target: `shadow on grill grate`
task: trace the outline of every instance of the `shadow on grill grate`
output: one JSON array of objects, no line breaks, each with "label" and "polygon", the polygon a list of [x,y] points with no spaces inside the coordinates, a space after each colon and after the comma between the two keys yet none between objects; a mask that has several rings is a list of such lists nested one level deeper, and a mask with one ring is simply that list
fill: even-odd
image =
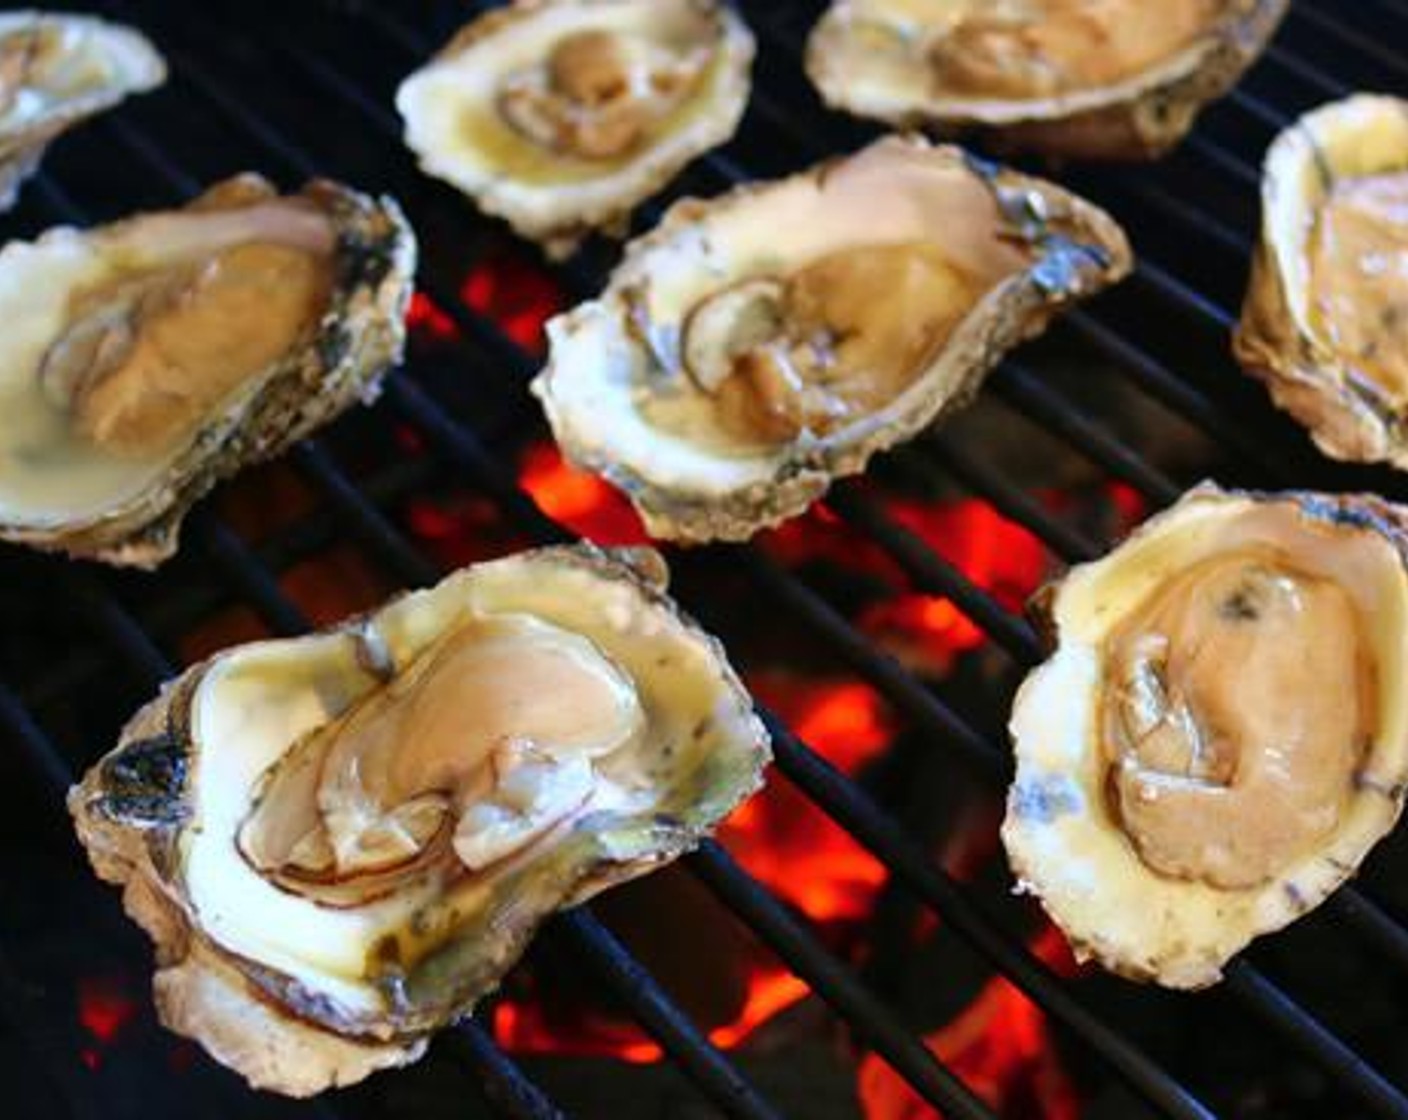
[{"label": "shadow on grill grate", "polygon": [[[754,545],[671,557],[681,601],[727,642],[769,703],[788,814],[815,814],[817,824],[780,857],[738,823],[643,903],[612,897],[555,920],[495,1006],[440,1038],[426,1063],[303,1106],[255,1095],[155,1024],[147,995],[148,949],[81,865],[58,800],[76,770],[111,745],[121,721],[180,663],[247,636],[296,633],[436,577],[445,566],[581,532],[611,542],[638,532],[628,514],[554,460],[528,392],[543,314],[597,289],[613,253],[598,243],[555,269],[412,167],[389,104],[396,81],[466,18],[466,5],[445,2],[182,5],[134,0],[99,6],[148,30],[174,63],[169,87],[60,142],[5,227],[14,237],[171,204],[230,172],[257,167],[289,184],[321,172],[401,198],[425,250],[411,358],[378,403],[220,491],[191,519],[182,555],[156,575],[114,574],[6,550],[0,587],[9,635],[0,664],[0,720],[16,747],[0,763],[18,804],[4,815],[9,859],[0,896],[0,1063],[25,1116],[555,1116],[920,1117],[1049,1116],[1408,1116],[1408,1035],[1402,1030],[1408,971],[1408,858],[1401,832],[1369,861],[1364,883],[1232,965],[1221,989],[1183,998],[1073,971],[1044,946],[1032,908],[1007,899],[991,809],[1009,765],[1000,725],[1013,686],[1040,651],[1015,605],[1055,565],[1095,555],[1137,515],[1164,505],[1201,476],[1233,484],[1367,488],[1408,499],[1403,478],[1327,463],[1232,365],[1226,348],[1256,217],[1256,164],[1270,136],[1300,110],[1350,89],[1408,87],[1408,3],[1298,3],[1269,55],[1170,160],[1149,169],[1067,169],[1060,177],[1110,209],[1131,231],[1142,261],[1133,279],[1004,365],[973,412],[837,490],[826,509]],[[755,96],[739,138],[697,165],[636,219],[646,227],[670,199],[782,173],[867,140],[872,129],[824,112],[800,75],[799,46],[819,3],[743,3],[761,42]],[[732,944],[778,982],[755,1023],[710,990]],[[807,873],[867,894],[860,912],[788,889],[790,865],[825,843]],[[833,747],[874,733],[874,757],[858,760]],[[1029,558],[997,565],[974,541]],[[583,1055],[651,1056],[667,1059],[647,1066]],[[780,663],[800,666],[804,682],[767,675]],[[961,1006],[970,1041],[944,1027]],[[1010,1080],[1017,1053],[1030,1085]],[[777,616],[759,633],[758,603]]]}]

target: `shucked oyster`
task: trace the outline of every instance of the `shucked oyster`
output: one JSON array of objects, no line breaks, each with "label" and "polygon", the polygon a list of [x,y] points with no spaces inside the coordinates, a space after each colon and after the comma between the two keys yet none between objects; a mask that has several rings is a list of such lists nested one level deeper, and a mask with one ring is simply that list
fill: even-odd
[{"label": "shucked oyster", "polygon": [[313,182],[297,195],[280,197],[265,180],[249,174],[221,182],[181,211],[144,215],[94,230],[53,229],[34,243],[13,242],[0,251],[0,401],[0,538],[120,564],[151,567],[173,554],[183,513],[215,483],[250,462],[270,457],[352,403],[373,396],[382,373],[400,357],[415,254],[414,238],[394,202],[369,198],[328,181]]},{"label": "shucked oyster", "polygon": [[739,539],[803,511],[837,476],[859,472],[873,453],[911,437],[940,415],[965,403],[1003,352],[1040,331],[1061,308],[1120,279],[1131,265],[1124,233],[1105,213],[1051,184],[985,164],[952,147],[932,147],[921,139],[890,137],[859,153],[778,182],[743,187],[712,201],[687,200],[674,206],[658,228],[631,245],[602,296],[549,323],[550,361],[535,383],[559,443],[571,460],[608,478],[632,497],[654,535],[685,540]]},{"label": "shucked oyster", "polygon": [[238,646],[188,670],[134,717],[118,745],[70,794],[70,808],[98,875],[125,886],[125,907],[158,944],[157,1006],[166,1025],[192,1037],[256,1086],[302,1097],[418,1058],[430,1032],[466,1012],[512,967],[543,918],[680,856],[758,785],[769,754],[766,733],[718,644],[681,616],[663,592],[664,563],[650,550],[611,555],[585,547],[541,550],[462,570],[432,588],[401,597],[365,619],[314,636]]},{"label": "shucked oyster", "polygon": [[732,137],[746,105],[754,42],[745,25],[727,5],[709,0],[520,0],[471,21],[427,66],[408,77],[395,98],[405,124],[406,143],[419,155],[423,169],[472,196],[484,211],[506,219],[521,235],[540,241],[556,256],[571,250],[587,231],[614,225],[677,174],[691,159]]},{"label": "shucked oyster", "polygon": [[1161,155],[1187,134],[1202,106],[1226,93],[1262,50],[1287,10],[1287,0],[836,0],[808,40],[806,70],[829,105],[899,125],[927,124],[998,131],[1005,145],[1086,158],[1148,159]]},{"label": "shucked oyster", "polygon": [[1017,764],[1002,835],[1019,883],[1036,894],[1077,951],[1126,976],[1183,989],[1217,982],[1225,962],[1257,935],[1280,928],[1317,905],[1349,876],[1398,819],[1408,778],[1408,701],[1401,686],[1408,660],[1408,512],[1374,497],[1241,494],[1203,486],[1148,523],[1104,560],[1075,568],[1045,602],[1058,646],[1020,688],[1011,721]]},{"label": "shucked oyster", "polygon": [[1262,183],[1262,233],[1234,349],[1246,370],[1265,380],[1276,403],[1304,423],[1323,452],[1341,459],[1389,463],[1408,470],[1408,201],[1408,101],[1382,96],[1361,95],[1312,111],[1281,134],[1268,151]]},{"label": "shucked oyster", "polygon": [[48,143],[69,127],[120,102],[129,94],[148,91],[160,85],[167,76],[164,61],[152,45],[134,29],[86,16],[19,11],[0,14],[0,210],[12,205],[21,182],[35,170]]}]

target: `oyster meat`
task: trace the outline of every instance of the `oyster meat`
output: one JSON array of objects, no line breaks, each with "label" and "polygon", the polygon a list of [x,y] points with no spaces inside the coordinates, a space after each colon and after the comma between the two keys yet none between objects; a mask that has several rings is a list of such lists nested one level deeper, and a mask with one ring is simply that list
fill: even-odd
[{"label": "oyster meat", "polygon": [[417,154],[424,170],[470,195],[484,211],[507,220],[519,234],[542,242],[552,255],[565,255],[588,231],[620,225],[635,206],[665,185],[692,159],[731,138],[748,101],[754,40],[730,6],[710,0],[517,0],[511,5],[482,15],[463,28],[429,64],[406,79],[396,94],[407,143]]},{"label": "oyster meat", "polygon": [[216,185],[182,210],[140,216],[89,231],[57,227],[33,243],[13,242],[0,251],[0,319],[8,324],[0,359],[0,538],[113,563],[152,567],[175,552],[181,518],[199,496],[247,463],[270,457],[359,399],[374,397],[380,377],[400,356],[415,257],[414,237],[393,200],[370,198],[329,181],[314,181],[296,195],[281,196],[259,176],[241,175]]},{"label": "oyster meat", "polygon": [[1287,0],[955,0],[835,0],[808,40],[806,71],[830,106],[897,124],[992,131],[1005,146],[1083,158],[1146,159],[1158,157],[1181,140],[1204,105],[1228,92],[1266,45],[1290,5]]},{"label": "oyster meat", "polygon": [[836,477],[859,472],[873,453],[909,438],[942,414],[963,405],[1004,351],[1040,331],[1061,308],[1122,278],[1132,263],[1124,233],[1104,212],[1050,183],[984,163],[954,147],[933,147],[920,138],[888,137],[851,156],[774,183],[744,186],[712,201],[685,200],[673,207],[657,229],[631,244],[603,295],[549,322],[550,358],[535,384],[561,448],[576,464],[605,476],[630,496],[655,536],[682,540],[739,539],[803,511]]},{"label": "oyster meat", "polygon": [[117,104],[130,94],[150,91],[165,82],[165,61],[148,40],[132,28],[88,16],[28,11],[0,13],[0,210],[12,206],[20,185],[37,167],[48,144],[68,128]]},{"label": "oyster meat", "polygon": [[1373,496],[1238,493],[1203,485],[1148,523],[1106,558],[1074,569],[1040,604],[1057,642],[1053,657],[1031,674],[1018,693],[1011,721],[1017,768],[1001,833],[1020,887],[1035,893],[1078,952],[1125,976],[1181,989],[1216,983],[1226,962],[1256,936],[1280,928],[1315,907],[1347,879],[1398,818],[1408,780],[1408,701],[1401,687],[1408,656],[1408,511]]},{"label": "oyster meat", "polygon": [[758,786],[769,755],[767,734],[718,644],[681,615],[664,593],[664,561],[649,549],[608,553],[583,546],[539,550],[467,568],[356,621],[310,637],[238,646],[188,670],[134,717],[117,747],[70,792],[70,809],[99,876],[124,885],[126,908],[158,944],[156,999],[162,1019],[260,1087],[303,1097],[418,1058],[431,1032],[464,1014],[509,971],[544,918],[680,856]]},{"label": "oyster meat", "polygon": [[1408,205],[1408,101],[1387,96],[1359,95],[1313,110],[1279,135],[1268,151],[1262,179],[1262,230],[1233,350],[1247,371],[1265,381],[1275,402],[1305,425],[1322,451],[1338,459],[1389,463],[1408,470]]}]

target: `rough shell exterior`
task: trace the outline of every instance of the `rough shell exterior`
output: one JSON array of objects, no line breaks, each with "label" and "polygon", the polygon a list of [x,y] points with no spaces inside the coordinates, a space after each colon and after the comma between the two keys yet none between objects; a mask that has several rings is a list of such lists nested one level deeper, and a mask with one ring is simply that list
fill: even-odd
[{"label": "rough shell exterior", "polygon": [[[154,568],[176,552],[181,522],[190,507],[218,483],[248,465],[274,457],[360,400],[370,402],[378,393],[381,376],[401,359],[416,256],[415,237],[394,199],[373,199],[325,179],[309,183],[301,193],[331,215],[338,232],[335,293],[313,340],[284,361],[206,425],[152,485],[121,504],[85,520],[42,524],[0,524],[0,539],[120,566]],[[254,176],[240,176],[225,185],[245,180],[263,182]]]},{"label": "rough shell exterior", "polygon": [[1307,245],[1316,206],[1337,173],[1358,175],[1408,170],[1408,101],[1387,96],[1359,95],[1311,111],[1280,134],[1267,152],[1262,181],[1262,228],[1239,325],[1234,337],[1234,353],[1247,372],[1265,382],[1276,404],[1304,424],[1321,450],[1336,459],[1386,463],[1408,470],[1408,443],[1399,411],[1362,379],[1353,377],[1331,347],[1311,328],[1307,298]]},{"label": "rough shell exterior", "polygon": [[849,0],[837,0],[808,39],[806,70],[826,102],[833,107],[902,127],[932,126],[942,130],[989,132],[1005,149],[1039,151],[1055,156],[1100,160],[1153,160],[1167,153],[1190,131],[1200,110],[1227,93],[1267,45],[1288,10],[1290,0],[1234,0],[1227,14],[1194,45],[1149,71],[1105,89],[1079,91],[1047,99],[990,100],[948,98],[921,88],[905,100],[874,100],[835,65],[834,38],[844,34]]},{"label": "rough shell exterior", "polygon": [[[128,722],[117,746],[69,792],[69,811],[98,876],[123,887],[126,910],[156,942],[158,969],[154,983],[158,1011],[165,1025],[198,1041],[256,1086],[299,1097],[358,1081],[378,1069],[413,1062],[424,1052],[429,1033],[467,1013],[519,959],[540,923],[557,910],[577,905],[610,886],[648,872],[690,850],[735,806],[758,789],[770,756],[768,735],[719,643],[682,614],[665,592],[667,569],[658,554],[648,549],[601,550],[585,545],[542,549],[461,570],[434,587],[397,598],[370,615],[304,638],[234,647],[186,670]],[[453,625],[482,579],[519,585],[531,597],[560,577],[576,590],[573,607],[604,627],[592,640],[645,643],[643,657],[659,671],[666,652],[695,688],[708,679],[707,716],[692,731],[703,760],[661,795],[656,811],[643,816],[605,810],[584,819],[525,864],[518,862],[493,889],[485,910],[379,996],[379,1012],[354,1016],[301,979],[227,951],[203,927],[184,880],[190,844],[201,842],[197,788],[210,747],[195,741],[192,719],[204,682],[239,658],[335,640],[365,667],[367,626],[396,614],[383,634],[413,635],[423,649],[440,627]],[[326,665],[308,679],[346,705],[360,692],[325,678]],[[690,753],[658,742],[652,746],[665,767]]]},{"label": "rough shell exterior", "polygon": [[[467,51],[484,49],[498,36],[530,30],[534,21],[550,10],[622,7],[623,0],[515,0],[511,5],[485,13],[461,29],[431,60],[423,70],[411,75],[397,92],[397,106],[406,125],[406,142],[417,151],[421,168],[471,196],[482,211],[506,221],[520,235],[541,244],[551,258],[565,258],[593,230],[621,235],[634,208],[666,186],[692,160],[731,139],[748,104],[755,45],[751,32],[731,7],[713,0],[686,0],[690,6],[715,26],[722,57],[710,108],[678,132],[658,139],[619,168],[594,180],[530,186],[517,182],[512,175],[487,167],[462,167],[425,144],[413,141],[413,100],[408,87],[439,62],[453,59]],[[650,4],[641,0],[624,0],[640,7],[643,18],[649,18]]]},{"label": "rough shell exterior", "polygon": [[[1408,702],[1392,688],[1380,700],[1384,725],[1356,776],[1353,808],[1322,847],[1265,886],[1234,892],[1162,876],[1148,869],[1108,814],[1095,728],[1101,673],[1098,642],[1118,622],[1113,591],[1096,591],[1122,571],[1149,575],[1177,563],[1168,541],[1192,523],[1225,516],[1231,520],[1272,504],[1291,505],[1305,524],[1380,535],[1392,548],[1394,589],[1379,621],[1390,634],[1382,653],[1389,663],[1404,661],[1403,623],[1408,620],[1408,511],[1373,495],[1328,495],[1306,492],[1264,494],[1226,491],[1207,483],[1187,493],[1176,505],[1146,522],[1106,558],[1076,567],[1033,599],[1032,612],[1052,647],[1052,656],[1028,676],[1016,695],[1010,725],[1017,765],[1001,833],[1018,890],[1035,894],[1081,960],[1090,959],[1129,979],[1183,989],[1203,988],[1220,981],[1225,964],[1257,936],[1280,929],[1317,906],[1355,873],[1362,858],[1397,822],[1408,786]],[[1078,615],[1071,598],[1100,600],[1103,610]]]},{"label": "rough shell exterior", "polygon": [[0,36],[26,26],[49,24],[82,28],[119,67],[120,76],[114,84],[103,85],[57,103],[35,118],[0,125],[0,211],[12,207],[22,184],[36,170],[49,143],[75,125],[116,105],[130,94],[150,91],[164,83],[167,74],[164,60],[152,44],[132,28],[91,17],[20,10],[0,16]]},{"label": "rough shell exterior", "polygon": [[191,696],[209,662],[194,666],[171,682],[124,727],[118,747],[69,792],[69,808],[96,875],[123,888],[123,909],[154,941],[157,969],[152,986],[159,1018],[170,1030],[198,1040],[219,1062],[242,1073],[254,1087],[302,1097],[361,1080],[378,1069],[408,1064],[422,1055],[427,1041],[344,1038],[281,1012],[275,1003],[262,997],[237,966],[202,935],[183,904],[178,849],[183,827],[190,818],[190,783],[198,773],[199,755],[180,746]]},{"label": "rough shell exterior", "polygon": [[[1133,258],[1123,231],[1105,212],[1054,184],[982,161],[953,146],[934,146],[917,136],[889,136],[852,157],[824,163],[784,181],[743,185],[712,200],[685,199],[672,206],[656,229],[632,242],[602,296],[548,323],[553,352],[532,388],[542,400],[560,446],[575,465],[602,475],[630,497],[654,537],[690,543],[742,540],[800,514],[838,478],[862,472],[872,455],[909,439],[973,399],[985,377],[1007,351],[1044,331],[1051,319],[1073,302],[1086,298],[1126,276]],[[562,344],[578,332],[595,330],[599,318],[628,320],[627,298],[636,282],[649,282],[652,255],[675,239],[729,210],[746,207],[765,193],[823,179],[849,162],[864,158],[932,161],[936,165],[964,168],[994,191],[1012,238],[1041,244],[1035,262],[982,299],[906,395],[903,413],[887,410],[880,419],[839,429],[827,436],[794,442],[779,453],[773,470],[749,485],[722,494],[690,490],[669,478],[655,478],[627,467],[610,445],[584,432],[582,420],[563,411],[555,383],[582,373],[561,363]]]}]

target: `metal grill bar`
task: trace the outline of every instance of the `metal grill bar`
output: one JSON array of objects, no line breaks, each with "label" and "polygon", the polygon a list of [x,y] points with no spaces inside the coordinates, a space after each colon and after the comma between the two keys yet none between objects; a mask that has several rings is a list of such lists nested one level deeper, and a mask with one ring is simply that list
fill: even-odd
[{"label": "metal grill bar", "polygon": [[467,1017],[459,1022],[454,1030],[442,1036],[454,1054],[467,1066],[477,1072],[485,1096],[501,1114],[514,1120],[566,1120],[566,1116],[523,1072],[502,1050],[478,1021]]},{"label": "metal grill bar", "polygon": [[1399,76],[1408,76],[1408,64],[1401,55],[1373,37],[1354,30],[1343,23],[1328,16],[1314,7],[1301,4],[1293,7],[1292,16],[1312,26],[1317,33],[1324,34],[1374,61]]},{"label": "metal grill bar", "polygon": [[[242,541],[204,509],[191,517],[203,544],[222,571],[237,585],[277,633],[294,634],[307,630],[306,621],[284,597],[269,573],[251,555]],[[65,568],[64,580],[90,609],[105,635],[119,648],[130,668],[143,677],[146,688],[155,689],[175,671],[141,628],[91,576],[72,574]],[[499,1101],[511,1115],[528,1120],[549,1120],[562,1114],[483,1033],[480,1027],[468,1022],[459,1028],[470,1033],[465,1051],[481,1074],[494,1076]],[[20,738],[45,780],[61,799],[74,778],[72,769],[9,691],[0,686],[0,716]],[[51,203],[59,207],[65,221],[87,225],[88,217],[62,190],[41,176],[41,188]],[[774,1115],[765,1109],[755,1112],[726,1109],[729,1115],[768,1120]],[[326,459],[311,439],[303,455]],[[344,479],[337,489],[340,498],[357,493]],[[314,1102],[315,1111],[331,1113],[325,1102]],[[360,497],[355,498],[358,508],[365,510]]]},{"label": "metal grill bar", "polygon": [[[712,862],[710,885],[726,884],[736,898],[748,900],[750,924],[772,944],[782,944],[791,955],[786,957],[821,997],[837,1006],[858,1031],[903,1074],[920,1094],[952,1116],[975,1119],[992,1115],[965,1085],[944,1068],[864,990],[847,969],[730,860]],[[645,1025],[728,1115],[758,1120],[775,1116],[725,1058],[688,1020],[644,969],[627,956],[616,941],[582,909],[574,921],[561,927],[579,936],[584,929],[594,931],[588,955]],[[242,541],[223,525],[200,510],[191,520],[211,558],[278,635],[292,636],[308,631],[308,623]],[[337,500],[370,527],[368,531],[384,542],[397,534],[346,480],[335,488]],[[86,225],[89,217],[56,186],[47,193],[62,207],[65,220]],[[397,574],[412,580],[424,573],[422,563]],[[552,530],[551,539],[564,537],[562,530]],[[196,73],[188,59],[186,73]]]},{"label": "metal grill bar", "polygon": [[[1078,531],[1056,520],[1030,495],[1015,486],[991,466],[968,454],[938,435],[927,435],[921,441],[927,458],[1002,514],[1039,538],[1052,553],[1068,564],[1092,559],[1101,553],[1101,547]],[[900,459],[900,463],[910,470],[928,477],[934,473],[929,462]]]},{"label": "metal grill bar", "polygon": [[[940,903],[933,885],[919,886],[924,878],[941,875],[926,855],[909,847],[893,822],[865,801],[865,795],[781,728],[777,728],[779,767],[869,847],[878,852],[917,893],[956,924],[951,912],[966,913],[971,906],[953,884],[953,897]],[[989,772],[999,772],[1006,755],[984,742],[903,671],[889,666],[838,614],[786,572],[768,570],[769,560],[750,553],[746,558],[762,581],[786,591],[801,614],[842,643],[858,645],[850,651],[866,676],[885,680],[885,693],[909,698],[899,706],[923,727],[943,726],[946,740],[964,743]],[[845,487],[836,503],[846,517],[898,558],[918,583],[950,597],[1020,661],[1035,656],[1029,631],[949,565],[891,523],[862,496]],[[467,428],[453,420],[419,387],[403,377],[393,379],[388,395],[392,408],[412,421],[446,452],[469,469],[477,484],[507,508],[508,514],[540,538],[561,539],[563,535],[517,487]],[[336,510],[349,530],[375,555],[409,582],[424,582],[431,571],[424,560],[361,496],[324,451],[312,443],[296,453],[298,463]],[[1046,414],[1047,426],[1069,435],[1072,442],[1116,474],[1113,463],[1143,479],[1142,488],[1153,497],[1163,489],[1165,499],[1175,491],[1171,483],[1089,421],[1067,411],[1065,402],[1022,369],[999,375],[1001,391],[1024,412]],[[927,452],[948,472],[1034,532],[1067,559],[1092,555],[1093,545],[1054,521],[1030,499],[983,466],[966,461],[941,439],[926,441]],[[201,518],[196,521],[202,544],[219,563],[226,578],[257,605],[274,626],[294,633],[302,627],[268,572],[240,541],[217,521]],[[1283,1030],[1288,1022],[1307,1035],[1306,1046],[1339,1065],[1343,1081],[1372,1096],[1374,1074],[1335,1039],[1314,1029],[1319,1027],[1257,973],[1239,969],[1237,986],[1250,1005],[1261,1009]],[[1069,1024],[1084,1014],[1069,992],[999,929],[992,929],[985,952],[1030,992],[1048,987],[1038,1002],[1049,1010],[1065,1000],[1071,1006],[1057,1016]],[[1201,411],[1206,418],[1219,416],[1212,405],[1147,355],[1137,351],[1142,361],[1121,363],[1127,370],[1140,366],[1137,382],[1165,403],[1180,400],[1174,411]],[[1145,270],[1141,279],[1158,293],[1217,325],[1225,325],[1231,317],[1184,283],[1158,267]],[[1172,1115],[1204,1114],[1175,1083],[1167,1100],[1159,1101],[1158,1092],[1168,1088],[1167,1078],[1133,1050],[1124,1070],[1156,1075],[1142,1090],[1148,1099]],[[127,637],[116,639],[121,648],[140,649],[130,641],[137,635],[150,649],[139,658],[163,660],[135,622],[99,587],[93,587],[87,601],[101,610],[104,630],[131,628]],[[1358,928],[1369,933],[1391,952],[1408,934],[1366,901]],[[792,918],[735,867],[718,886],[720,893],[757,891],[763,922]],[[114,118],[116,134],[129,133],[127,144],[150,164],[169,163],[161,148]],[[498,336],[492,325],[462,311],[453,297],[439,302],[480,341]],[[295,157],[290,166],[299,166],[297,147],[284,145],[277,132],[253,117],[259,144],[284,159],[281,150]],[[1078,328],[1107,353],[1131,345],[1092,318],[1095,329]],[[712,846],[693,861],[705,879],[718,871],[712,864],[728,857]],[[1389,1088],[1389,1094],[1371,1102],[1383,1115],[1403,1115],[1403,1100]],[[1215,146],[1195,136],[1192,148],[1232,166],[1244,166]],[[165,177],[183,194],[196,184],[177,167]],[[1094,1047],[1108,1058],[1124,1045],[1117,1035]],[[6,702],[8,694],[0,690],[0,721],[18,727]],[[531,360],[508,345],[511,361],[521,371],[531,368]],[[1093,1018],[1081,1034],[1088,1039],[1109,1031]],[[742,174],[721,159],[712,168],[726,178]],[[368,107],[376,107],[353,83],[342,83]],[[508,1061],[481,1035],[490,1057]],[[553,1111],[513,1111],[515,1115],[547,1116]],[[770,925],[774,934],[785,938],[788,926]],[[853,980],[843,967],[840,978],[842,988]],[[1254,99],[1247,104],[1255,116],[1263,103]],[[50,200],[64,198],[57,188],[49,185]],[[408,43],[406,49],[423,54],[423,44]],[[339,76],[330,67],[322,66],[323,78]],[[1184,221],[1192,221],[1196,211],[1184,210]],[[28,721],[28,714],[20,705],[18,715]],[[381,110],[383,122],[395,123]]]},{"label": "metal grill bar", "polygon": [[[727,170],[725,173],[727,178],[734,179],[741,177],[739,173],[735,170]],[[382,124],[391,121],[389,114],[380,114]],[[326,75],[335,73],[326,67],[321,67],[322,72]],[[1261,107],[1259,111],[1270,114],[1271,110]],[[371,104],[364,98],[360,98],[363,104]],[[355,89],[355,87],[342,83],[349,89]],[[1260,107],[1262,103],[1253,101],[1253,103]],[[298,54],[303,55],[303,52],[297,52]]]},{"label": "metal grill bar", "polygon": [[[1044,968],[1004,935],[978,925],[977,911],[955,890],[943,896],[941,916],[948,920],[986,955],[1000,962],[1015,957],[1027,960],[1027,968],[1012,975],[1041,1004],[1088,1041],[1146,1097],[1170,1115],[1205,1116],[1205,1110],[1145,1058],[1107,1029],[1093,1030],[1091,1024],[1099,1025],[1088,1013],[1076,1014],[1072,1009],[1078,1006],[1070,997],[1051,999],[1049,992],[1060,991]],[[793,595],[810,610],[826,611],[824,617],[834,618],[828,607],[757,554],[747,557],[780,594]],[[756,930],[758,920],[767,921],[779,940],[770,942],[784,958],[795,964],[789,953],[795,949],[795,923],[790,926],[779,924],[787,918],[774,902],[771,915],[744,914]],[[717,863],[711,868],[711,885],[717,885],[722,874],[736,878],[726,898],[732,906],[743,897],[756,901],[768,898],[735,867],[720,868]],[[820,759],[789,732],[785,736],[789,748],[785,753],[780,733],[776,745],[779,767],[797,780],[789,765],[801,756],[824,766]],[[880,839],[883,834],[870,830],[852,833],[892,866],[900,859],[899,849]],[[836,802],[822,800],[813,782],[797,782],[830,814]],[[928,858],[914,848],[906,856],[910,864],[925,864]],[[953,728],[978,743],[975,733],[957,721]],[[1048,983],[1026,986],[1031,975],[1044,975]],[[999,761],[995,747],[984,747],[990,764]],[[815,985],[815,975],[799,970],[799,974]],[[935,906],[940,904],[936,893],[926,900]],[[769,720],[771,728],[782,731],[776,720]],[[849,784],[837,774],[837,785]],[[836,619],[827,625],[845,625]],[[836,818],[850,830],[845,819]],[[848,998],[838,991],[837,998]]]},{"label": "metal grill bar", "polygon": [[56,1093],[66,1114],[76,1120],[97,1120],[100,1114],[94,1097],[84,1084],[85,1067],[71,1057],[62,1057],[70,1047],[47,1026],[58,1015],[43,1005],[48,1001],[31,986],[25,984],[14,968],[4,950],[0,947],[0,1018],[34,1061]]},{"label": "metal grill bar", "polygon": [[[261,604],[276,626],[289,629],[289,633],[297,628],[297,620],[291,618],[276,605],[269,601],[269,587],[259,587],[259,581],[249,582],[249,577],[245,575],[246,586],[252,598]],[[919,1048],[918,1053],[923,1054],[927,1060],[927,1052]],[[786,917],[778,911],[779,916]]]},{"label": "metal grill bar", "polygon": [[[0,683],[0,719],[10,730],[12,739],[24,750],[34,769],[48,788],[52,803],[61,811],[67,792],[76,777],[68,761],[32,718],[24,707],[4,685]],[[310,1114],[322,1117],[326,1120],[336,1120],[337,1113],[325,1099],[308,1102],[307,1109]],[[138,641],[138,645],[150,645],[143,636]],[[130,632],[124,629],[114,633],[113,637]],[[164,680],[168,673],[157,679]]]},{"label": "metal grill bar", "polygon": [[1195,389],[1162,363],[1083,310],[1077,309],[1068,314],[1064,322],[1111,362],[1146,394],[1217,441],[1219,446],[1234,453],[1257,473],[1276,477],[1284,472],[1284,458],[1270,452],[1263,443],[1248,436],[1246,429],[1235,424],[1209,397]]},{"label": "metal grill bar", "polygon": [[1008,361],[989,379],[997,393],[1047,430],[1063,438],[1074,448],[1114,477],[1129,484],[1150,500],[1162,504],[1175,500],[1181,492],[1181,488],[1110,434],[1104,427],[1092,421],[1049,387],[1027,367],[1014,361]]},{"label": "metal grill bar", "polygon": [[[1126,455],[1126,469],[1130,469],[1138,475],[1140,464],[1138,460],[1138,456]],[[1142,485],[1151,490],[1159,485],[1159,479],[1151,478],[1142,478]],[[1110,449],[1106,448],[1102,448],[1108,454],[1110,454]],[[1166,488],[1171,490],[1171,486]]]},{"label": "metal grill bar", "polygon": [[950,599],[962,612],[1019,661],[1039,661],[1042,651],[1041,644],[1031,626],[1006,610],[992,597],[932,550],[915,534],[894,522],[863,496],[854,484],[844,484],[834,488],[826,503],[863,534],[874,540],[908,573],[916,587],[928,593]]}]

